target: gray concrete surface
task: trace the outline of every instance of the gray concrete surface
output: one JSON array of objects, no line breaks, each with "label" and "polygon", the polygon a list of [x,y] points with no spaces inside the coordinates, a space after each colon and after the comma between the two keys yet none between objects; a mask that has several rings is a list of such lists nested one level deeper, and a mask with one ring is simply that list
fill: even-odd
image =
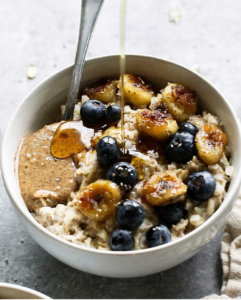
[{"label": "gray concrete surface", "polygon": [[[17,278],[16,284],[32,288],[44,293],[54,298],[199,298],[212,293],[219,293],[222,279],[221,261],[219,256],[221,233],[198,254],[184,263],[163,273],[136,279],[111,279],[95,276],[80,272],[61,263],[41,249],[26,233],[17,219],[1,181],[0,186],[0,282],[14,283]],[[159,0],[128,0],[127,36],[126,51],[130,53],[139,53],[165,57],[188,66],[199,64],[201,73],[214,83],[228,97],[240,117],[241,107],[239,96],[241,58],[240,54],[240,33],[241,29],[240,18],[241,2],[237,0],[173,0],[169,1]],[[2,137],[7,124],[16,107],[27,93],[43,79],[61,68],[73,63],[78,33],[80,4],[79,0],[66,1],[62,0],[0,0],[0,128]],[[106,0],[91,41],[88,57],[110,54],[119,52],[119,0]],[[181,21],[177,24],[170,23],[168,19],[169,10],[178,8],[181,13]],[[31,63],[38,67],[38,76],[32,80],[27,79],[26,70]],[[8,264],[4,261],[8,257]]]}]

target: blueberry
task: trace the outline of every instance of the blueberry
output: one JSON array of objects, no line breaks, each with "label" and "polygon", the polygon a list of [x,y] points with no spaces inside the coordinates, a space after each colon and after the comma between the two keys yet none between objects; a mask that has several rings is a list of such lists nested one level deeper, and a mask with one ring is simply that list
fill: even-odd
[{"label": "blueberry", "polygon": [[169,230],[166,226],[162,225],[158,225],[151,227],[147,232],[146,236],[146,240],[148,247],[154,247],[162,245],[170,242],[171,240],[171,234]]},{"label": "blueberry", "polygon": [[178,202],[180,203],[171,204],[164,206],[158,207],[157,210],[160,221],[162,221],[169,226],[176,224],[182,219],[183,219],[185,211],[184,204],[184,202]]},{"label": "blueberry", "polygon": [[188,189],[187,192],[190,197],[195,200],[202,201],[208,200],[211,196],[212,197],[216,188],[216,183],[214,178],[211,173],[207,172],[208,171],[204,171],[202,172],[194,173],[189,176],[187,180]]},{"label": "blueberry", "polygon": [[116,162],[120,154],[119,146],[118,145],[115,139],[109,136],[106,136],[99,140],[99,141],[97,145],[97,158],[99,162],[102,166],[109,166]]},{"label": "blueberry", "polygon": [[143,206],[139,203],[135,201],[129,200],[126,201],[118,205],[116,213],[117,221],[121,227],[127,229],[132,230],[137,228],[142,224],[145,217],[145,210]]},{"label": "blueberry", "polygon": [[119,120],[121,117],[121,107],[117,105],[109,105],[106,110],[106,119],[111,122],[115,122]]},{"label": "blueberry", "polygon": [[183,122],[185,123],[181,123],[179,126],[178,132],[188,132],[194,136],[196,135],[199,130],[198,129],[195,125],[189,122]]},{"label": "blueberry", "polygon": [[191,134],[187,132],[178,132],[174,134],[166,141],[165,150],[166,156],[168,160],[168,161],[173,162],[173,161],[179,163],[186,163],[192,159],[194,154],[195,154],[195,143],[194,136]]},{"label": "blueberry", "polygon": [[138,174],[135,168],[130,164],[126,162],[120,162],[111,166],[111,168],[107,171],[106,178],[114,182],[122,188],[123,190],[128,191],[132,189],[136,184],[138,180]]},{"label": "blueberry", "polygon": [[133,250],[135,242],[134,236],[133,236],[132,232],[128,230],[127,230],[118,229],[114,230],[110,238],[110,239],[109,243],[112,250],[115,251],[128,251]]},{"label": "blueberry", "polygon": [[105,114],[106,106],[101,102],[97,100],[87,100],[81,107],[80,112],[82,120],[90,124],[94,124],[101,123],[105,118]]}]

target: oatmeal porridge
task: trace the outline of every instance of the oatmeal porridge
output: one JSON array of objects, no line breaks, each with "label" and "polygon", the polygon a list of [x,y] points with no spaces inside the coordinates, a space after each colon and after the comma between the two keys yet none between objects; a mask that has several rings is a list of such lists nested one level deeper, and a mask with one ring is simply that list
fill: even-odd
[{"label": "oatmeal porridge", "polygon": [[[124,142],[121,133],[121,118],[119,81],[114,79],[101,81],[95,85],[84,89],[74,111],[74,120],[47,125],[32,135],[25,136],[21,142],[18,151],[18,177],[21,193],[26,205],[33,216],[40,224],[51,232],[66,240],[78,245],[104,250],[138,250],[161,245],[182,237],[201,225],[210,218],[222,203],[232,177],[233,168],[222,121],[216,116],[206,111],[199,111],[197,94],[181,84],[168,83],[166,87],[156,94],[151,85],[139,76],[125,74],[124,79],[124,95],[127,103],[124,108]],[[62,116],[66,106],[61,106]]]}]

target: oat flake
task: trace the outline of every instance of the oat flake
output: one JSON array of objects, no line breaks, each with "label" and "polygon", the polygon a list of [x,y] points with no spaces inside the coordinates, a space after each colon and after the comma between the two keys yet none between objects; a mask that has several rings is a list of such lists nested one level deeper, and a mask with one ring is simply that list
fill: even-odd
[{"label": "oat flake", "polygon": [[178,23],[180,20],[181,14],[180,16],[180,11],[176,9],[172,10],[169,12],[169,21],[174,23]]},{"label": "oat flake", "polygon": [[190,67],[190,68],[192,71],[199,72],[200,67],[198,66],[200,65],[196,64]]},{"label": "oat flake", "polygon": [[29,79],[33,79],[35,78],[37,74],[37,70],[36,66],[32,65],[28,67],[27,72],[27,76]]}]

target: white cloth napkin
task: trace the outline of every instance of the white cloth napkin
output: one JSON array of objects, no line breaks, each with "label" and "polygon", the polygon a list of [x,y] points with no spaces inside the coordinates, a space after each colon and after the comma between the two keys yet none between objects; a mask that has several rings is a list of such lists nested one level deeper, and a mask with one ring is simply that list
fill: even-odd
[{"label": "white cloth napkin", "polygon": [[241,194],[240,194],[232,211],[228,219],[222,241],[221,257],[222,261],[223,269],[223,283],[221,291],[221,296],[215,295],[211,295],[204,298],[205,299],[223,299],[236,298],[241,295]]}]

